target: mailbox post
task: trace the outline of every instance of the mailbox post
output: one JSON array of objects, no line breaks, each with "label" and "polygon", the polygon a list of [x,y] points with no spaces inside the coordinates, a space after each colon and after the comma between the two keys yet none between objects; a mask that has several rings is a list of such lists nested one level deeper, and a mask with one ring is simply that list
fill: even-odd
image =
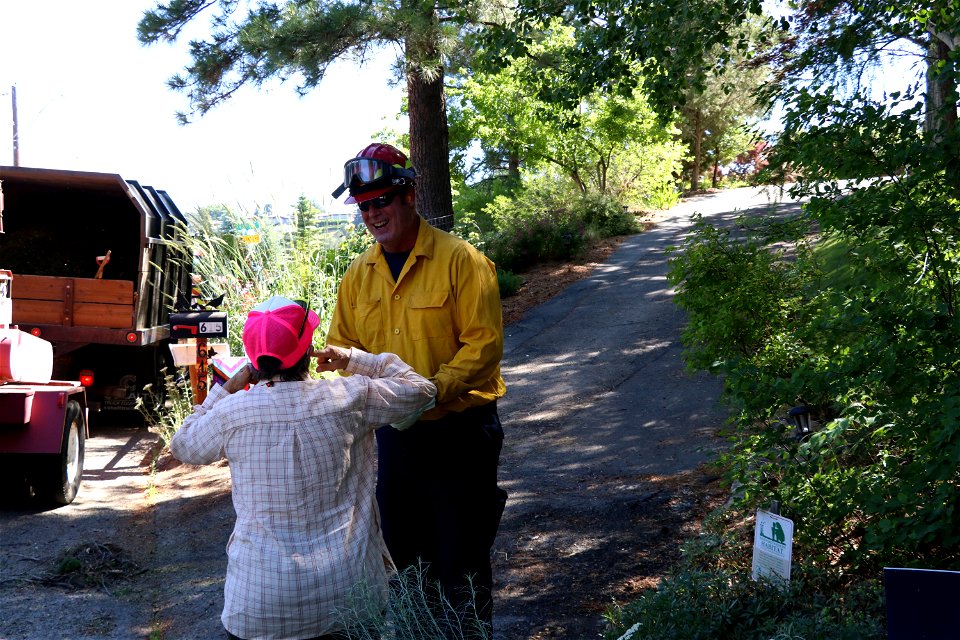
[{"label": "mailbox post", "polygon": [[206,397],[208,386],[208,370],[209,352],[207,342],[208,338],[227,338],[227,312],[213,311],[193,311],[193,312],[170,313],[171,337],[179,340],[193,338],[196,343],[196,361],[190,368],[191,381],[195,403],[202,403]]}]

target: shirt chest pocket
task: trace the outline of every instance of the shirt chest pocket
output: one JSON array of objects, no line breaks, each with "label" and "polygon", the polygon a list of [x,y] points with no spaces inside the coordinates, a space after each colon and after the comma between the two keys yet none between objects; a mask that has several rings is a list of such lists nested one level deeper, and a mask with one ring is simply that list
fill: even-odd
[{"label": "shirt chest pocket", "polygon": [[375,353],[381,351],[384,341],[383,313],[380,300],[361,300],[356,303],[356,321],[359,338],[364,350]]},{"label": "shirt chest pocket", "polygon": [[448,337],[455,334],[456,330],[452,310],[448,308],[449,292],[445,291],[438,292],[422,292],[409,295],[407,300],[408,316],[409,321],[408,325],[411,337],[416,340],[444,337]]}]

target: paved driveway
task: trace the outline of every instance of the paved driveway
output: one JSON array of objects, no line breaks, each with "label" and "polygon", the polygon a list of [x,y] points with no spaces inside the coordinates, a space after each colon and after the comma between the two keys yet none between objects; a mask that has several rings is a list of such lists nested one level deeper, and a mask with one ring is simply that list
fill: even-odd
[{"label": "paved driveway", "polygon": [[[509,596],[497,611],[497,636],[504,638],[560,637],[577,638],[594,637],[601,626],[600,613],[585,621],[582,612],[585,599],[603,599],[603,593],[583,593],[573,597],[567,592],[579,576],[625,560],[629,547],[641,555],[644,541],[632,534],[629,513],[648,509],[654,480],[693,470],[714,457],[723,443],[716,435],[727,415],[718,403],[721,381],[703,373],[687,373],[681,355],[680,332],[686,317],[674,303],[674,292],[667,281],[667,247],[679,245],[692,228],[691,214],[698,212],[712,221],[730,223],[742,212],[797,211],[797,204],[776,202],[782,197],[775,189],[736,189],[688,200],[663,215],[653,230],[628,238],[602,266],[507,329],[503,370],[509,394],[499,403],[506,434],[500,478],[510,497],[497,544],[497,571],[501,591]],[[529,591],[531,558],[539,558],[546,571],[567,574],[543,580],[539,593]],[[526,571],[517,567],[517,554],[528,560]]]}]

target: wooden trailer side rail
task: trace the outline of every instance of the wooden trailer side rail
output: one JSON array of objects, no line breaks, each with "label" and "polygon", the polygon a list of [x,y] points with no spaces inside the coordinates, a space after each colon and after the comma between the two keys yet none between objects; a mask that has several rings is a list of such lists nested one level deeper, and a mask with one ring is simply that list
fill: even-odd
[{"label": "wooden trailer side rail", "polygon": [[69,327],[88,327],[136,330],[136,324],[134,283],[126,280],[108,280],[89,278],[71,278],[14,274],[12,293],[13,301],[13,323],[24,325],[36,324]]}]

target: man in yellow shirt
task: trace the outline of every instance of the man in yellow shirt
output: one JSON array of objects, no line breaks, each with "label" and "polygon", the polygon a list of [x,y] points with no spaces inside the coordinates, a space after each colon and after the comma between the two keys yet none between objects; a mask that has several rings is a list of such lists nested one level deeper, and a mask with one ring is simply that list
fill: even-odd
[{"label": "man in yellow shirt", "polygon": [[499,368],[503,350],[502,318],[495,264],[465,241],[429,225],[415,210],[414,171],[404,154],[390,145],[374,143],[345,163],[345,177],[334,198],[349,189],[348,203],[357,203],[366,226],[377,242],[353,262],[341,282],[327,343],[360,348],[372,353],[394,352],[437,386],[436,407],[422,414],[413,426],[403,431],[379,428],[377,495],[384,537],[395,564],[401,569],[423,563],[429,581],[438,582],[446,599],[471,621],[473,602],[478,620],[492,631],[492,575],[490,554],[507,494],[497,486],[497,470],[503,435],[495,401],[506,392]]}]

